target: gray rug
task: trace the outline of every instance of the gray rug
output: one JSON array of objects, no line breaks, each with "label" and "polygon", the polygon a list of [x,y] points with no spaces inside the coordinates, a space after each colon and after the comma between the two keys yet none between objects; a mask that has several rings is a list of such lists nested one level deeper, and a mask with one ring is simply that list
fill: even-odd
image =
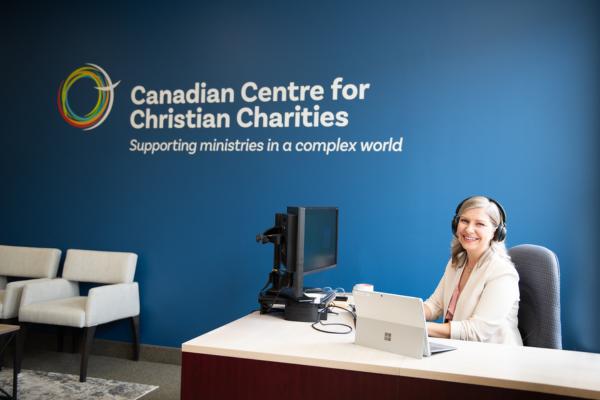
[{"label": "gray rug", "polygon": [[[18,378],[18,391],[17,396],[19,400],[42,400],[49,399],[82,400],[90,399],[99,400],[135,400],[158,388],[158,386],[145,385],[133,383],[126,383],[117,381],[92,378],[87,377],[87,382],[81,383],[78,376],[27,370],[22,370]],[[0,387],[12,396],[13,382],[13,370],[4,368],[0,373]]]}]

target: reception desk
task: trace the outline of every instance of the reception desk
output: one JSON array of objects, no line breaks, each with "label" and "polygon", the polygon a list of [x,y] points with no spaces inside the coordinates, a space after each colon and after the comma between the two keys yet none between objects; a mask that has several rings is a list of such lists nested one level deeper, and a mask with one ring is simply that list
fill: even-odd
[{"label": "reception desk", "polygon": [[[302,399],[311,398],[376,399],[457,398],[513,399],[579,398],[600,399],[600,354],[436,339],[432,341],[455,346],[458,350],[434,355],[420,360],[355,345],[354,332],[344,335],[322,333],[312,329],[309,323],[284,321],[282,315],[261,315],[256,312],[183,344],[182,379],[181,399]],[[329,316],[329,322],[353,323],[348,313],[340,310],[340,316]],[[343,331],[343,327],[321,327],[320,328]]]}]

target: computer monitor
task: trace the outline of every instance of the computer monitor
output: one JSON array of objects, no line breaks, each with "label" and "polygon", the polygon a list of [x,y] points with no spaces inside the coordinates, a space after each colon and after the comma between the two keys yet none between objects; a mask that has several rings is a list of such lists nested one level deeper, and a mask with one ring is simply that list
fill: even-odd
[{"label": "computer monitor", "polygon": [[[275,217],[275,226],[256,236],[257,243],[274,243],[273,267],[269,275],[269,279],[265,287],[259,292],[260,314],[284,310],[284,319],[293,321],[316,322],[320,316],[319,311],[325,308],[335,297],[335,291],[329,290],[317,299],[305,295],[304,276],[337,267],[338,241],[338,207],[288,207],[286,214],[278,213]],[[280,308],[272,308],[276,305],[284,305],[284,309]],[[321,319],[327,319],[325,314]]]},{"label": "computer monitor", "polygon": [[293,274],[291,289],[296,297],[301,297],[303,293],[304,276],[337,267],[338,241],[338,215],[339,211],[337,207],[287,207],[287,214],[282,214],[282,228],[284,239],[281,248],[281,260],[287,272]]},{"label": "computer monitor", "polygon": [[[284,298],[295,301],[311,301],[308,297],[304,296],[303,284],[305,275],[320,272],[337,267],[338,241],[338,207],[288,207],[287,213],[276,214],[274,227],[269,229],[262,234],[257,234],[256,241],[275,244],[273,268],[269,276],[269,281],[263,290],[270,286],[266,294],[280,299]],[[265,299],[265,303],[271,300]]]}]

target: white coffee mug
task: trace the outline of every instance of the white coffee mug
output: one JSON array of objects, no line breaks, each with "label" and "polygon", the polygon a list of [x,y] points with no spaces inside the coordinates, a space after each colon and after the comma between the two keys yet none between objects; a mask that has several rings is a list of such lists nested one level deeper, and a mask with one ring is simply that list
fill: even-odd
[{"label": "white coffee mug", "polygon": [[374,290],[374,286],[371,284],[356,284],[353,290],[365,291],[369,292],[373,292]]}]

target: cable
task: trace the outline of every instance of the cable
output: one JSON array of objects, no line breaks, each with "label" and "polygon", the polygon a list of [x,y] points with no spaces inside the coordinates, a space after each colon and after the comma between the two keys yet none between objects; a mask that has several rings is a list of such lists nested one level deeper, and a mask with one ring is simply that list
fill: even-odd
[{"label": "cable", "polygon": [[332,304],[330,307],[332,307],[339,308],[347,312],[352,315],[354,323],[355,328],[356,326],[356,314],[350,310],[346,308],[337,306],[333,303]]},{"label": "cable", "polygon": [[[320,319],[322,313],[331,312],[330,308],[334,307],[343,309],[347,311],[354,316],[354,314],[348,310],[347,310],[342,307],[336,306],[332,304],[326,307],[320,312],[318,314],[317,318],[317,322],[311,325],[313,329],[324,333],[337,334],[348,334],[352,332],[352,327],[348,325],[340,323],[322,323]],[[328,331],[320,329],[314,325],[320,324],[324,326],[329,326],[333,325],[344,326],[350,329],[346,332],[340,332]],[[355,323],[356,325],[356,320]]]},{"label": "cable", "polygon": [[273,301],[273,302],[270,307],[265,313],[270,313],[273,308],[273,306],[274,306],[281,291],[281,288],[280,288],[277,293],[274,300]]},{"label": "cable", "polygon": [[[274,306],[279,295],[281,291],[281,287],[277,293],[273,302],[268,310],[264,312],[265,314],[270,313],[273,311],[277,311],[281,310],[279,308],[275,309],[273,309],[273,305]],[[271,284],[271,279],[269,279],[269,280],[265,286],[259,291],[259,299],[265,289]],[[259,310],[253,310],[248,314],[251,314],[256,311],[261,311],[261,309],[257,309]]]}]

